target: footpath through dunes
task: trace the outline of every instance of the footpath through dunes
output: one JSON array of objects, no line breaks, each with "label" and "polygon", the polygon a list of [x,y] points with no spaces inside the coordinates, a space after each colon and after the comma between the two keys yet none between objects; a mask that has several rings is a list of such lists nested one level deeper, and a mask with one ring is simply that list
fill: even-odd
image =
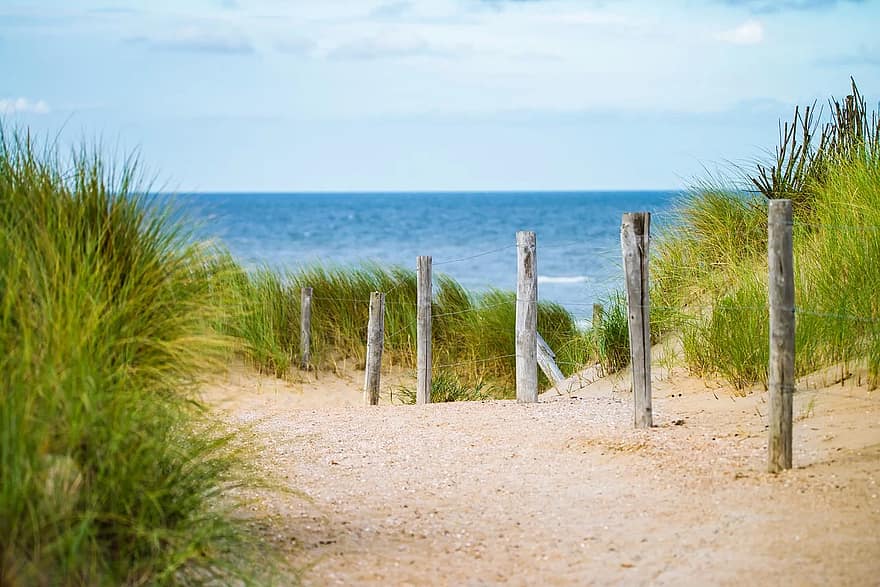
[{"label": "footpath through dunes", "polygon": [[327,375],[310,384],[287,384],[236,370],[228,379],[206,390],[204,398],[230,421],[255,425],[259,469],[299,493],[259,492],[247,513],[300,571],[303,584],[440,585],[724,584],[875,585],[880,571],[880,395],[849,383],[798,393],[795,403],[795,469],[776,476],[766,474],[765,393],[736,397],[725,389],[708,389],[702,381],[679,377],[655,382],[655,430],[633,430],[630,393],[606,378],[568,395],[547,395],[540,404],[522,405],[506,401],[364,408],[360,404],[360,372]]}]

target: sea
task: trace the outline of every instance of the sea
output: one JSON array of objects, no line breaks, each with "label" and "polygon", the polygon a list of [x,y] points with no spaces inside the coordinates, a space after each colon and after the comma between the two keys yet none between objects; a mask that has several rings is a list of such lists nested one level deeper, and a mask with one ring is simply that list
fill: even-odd
[{"label": "sea", "polygon": [[517,273],[515,240],[517,231],[528,230],[536,232],[539,299],[561,303],[580,320],[588,319],[594,302],[600,302],[623,285],[619,230],[623,212],[652,211],[652,234],[674,220],[673,209],[680,191],[586,191],[582,192],[398,193],[205,193],[177,195],[176,202],[196,225],[199,237],[220,240],[244,266],[287,270],[318,263],[329,266],[352,265],[367,261],[415,269],[417,255],[432,255],[434,274],[445,273],[475,293],[492,289],[515,290]]}]

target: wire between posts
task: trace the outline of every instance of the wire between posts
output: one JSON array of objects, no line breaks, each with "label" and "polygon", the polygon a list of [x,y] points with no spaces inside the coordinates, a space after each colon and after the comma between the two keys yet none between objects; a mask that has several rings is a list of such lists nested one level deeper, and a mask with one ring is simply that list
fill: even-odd
[{"label": "wire between posts", "polygon": [[798,308],[794,308],[793,310],[795,314],[814,316],[824,318],[834,318],[869,323],[876,323],[880,322],[880,319],[849,314],[844,314],[826,313],[807,310],[802,310]]},{"label": "wire between posts", "polygon": [[[763,305],[707,305],[695,306],[691,305],[684,307],[662,306],[648,304],[646,305],[637,305],[636,307],[657,310],[665,310],[683,312],[695,310],[708,311],[749,310],[769,310],[769,304]],[[880,319],[870,317],[851,314],[821,312],[809,309],[804,309],[797,307],[793,307],[786,310],[797,315],[815,316],[816,317],[844,319],[869,323],[880,323]],[[564,305],[582,305],[586,306],[591,304],[575,302],[557,302]]]},{"label": "wire between posts", "polygon": [[316,301],[339,301],[350,302],[365,303],[369,304],[369,299],[347,298],[328,297],[322,296],[313,296],[312,299]]},{"label": "wire between posts", "polygon": [[458,366],[470,364],[483,363],[497,360],[507,358],[511,358],[516,356],[516,354],[508,354],[482,359],[477,359],[458,362],[438,365],[433,366],[438,369]]},{"label": "wire between posts", "polygon": [[859,225],[837,224],[813,223],[796,222],[798,221],[792,223],[793,226],[800,226],[810,228],[830,228],[852,230],[862,230],[869,231],[880,230],[880,225]]},{"label": "wire between posts", "polygon": [[[511,304],[512,302],[501,302],[503,303],[493,304],[486,306],[482,306],[459,311],[436,314],[432,314],[432,319],[469,313],[495,308]],[[415,318],[403,327],[395,331],[394,333],[387,336],[389,340],[402,333],[410,329],[413,325],[417,323],[418,318]]]},{"label": "wire between posts", "polygon": [[408,282],[404,279],[400,279],[394,286],[387,291],[385,292],[386,298],[391,293],[396,290],[403,285],[407,283]]},{"label": "wire between posts", "polygon": [[[655,305],[648,304],[634,306],[640,308],[646,308],[654,310],[666,310],[684,313],[690,311],[749,311],[756,310],[765,311],[770,309],[769,304],[761,305],[703,305],[697,306],[689,305],[684,307]],[[841,319],[867,323],[880,323],[880,319],[872,317],[841,313],[832,313],[794,307],[788,310],[798,315],[813,316],[822,318]],[[477,312],[500,307],[519,302],[525,302],[542,301],[516,298],[515,300],[508,301],[451,312],[432,314],[432,319]],[[581,306],[588,307],[593,306],[594,302],[582,302],[543,300],[564,306]],[[314,297],[315,301],[320,299],[361,302],[369,303],[369,300],[365,300],[341,298],[330,298]],[[411,306],[409,302],[393,302],[393,304]],[[414,319],[409,325],[411,326],[415,321]]]},{"label": "wire between posts", "polygon": [[[323,296],[313,296],[312,300],[337,301],[362,303],[369,304],[370,300],[369,299],[349,298],[327,297]],[[409,306],[413,304],[406,301],[394,300],[385,300],[385,306],[394,305]],[[387,292],[384,292],[387,296]]]},{"label": "wire between posts", "polygon": [[432,318],[437,318],[458,315],[475,312],[481,312],[479,311],[505,306],[514,303],[510,301],[506,301],[495,304],[470,308],[469,309],[451,312],[447,312],[438,314],[432,314]]},{"label": "wire between posts", "polygon": [[417,318],[412,320],[406,325],[400,328],[391,334],[386,336],[386,339],[390,341],[400,334],[407,331],[417,322]]},{"label": "wire between posts", "polygon": [[474,259],[516,247],[516,245],[508,245],[505,246],[464,257],[440,261],[436,261],[431,264],[435,266],[450,264],[461,262]]}]

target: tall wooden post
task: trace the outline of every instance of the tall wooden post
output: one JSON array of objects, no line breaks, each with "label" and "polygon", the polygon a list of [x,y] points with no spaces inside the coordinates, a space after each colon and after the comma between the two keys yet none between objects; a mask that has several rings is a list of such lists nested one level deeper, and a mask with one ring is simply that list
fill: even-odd
[{"label": "tall wooden post", "polygon": [[384,312],[385,294],[381,292],[372,292],[370,299],[365,371],[364,398],[365,405],[378,405],[379,399],[381,368],[384,339]]},{"label": "tall wooden post", "polygon": [[768,472],[775,473],[792,467],[792,405],[795,382],[794,358],[795,354],[795,298],[793,264],[792,221],[792,205],[790,200],[770,200],[768,214],[769,324],[770,328],[769,353],[769,396],[770,402],[769,417]]},{"label": "tall wooden post", "polygon": [[432,369],[432,342],[431,338],[432,326],[432,256],[418,256],[417,261],[418,280],[417,285],[417,385],[416,400],[417,404],[431,403]]},{"label": "tall wooden post", "polygon": [[537,403],[538,380],[537,368],[537,279],[536,236],[534,232],[520,230],[517,234],[518,279],[516,311],[516,389],[517,401],[521,403]]},{"label": "tall wooden post", "polygon": [[311,320],[311,310],[313,287],[303,287],[301,290],[301,312],[300,345],[300,354],[301,358],[300,365],[302,369],[310,369],[310,363]]},{"label": "tall wooden post", "polygon": [[634,401],[634,423],[636,428],[647,428],[653,426],[651,388],[649,287],[648,268],[650,232],[650,213],[646,212],[623,213],[621,232],[621,243],[623,255],[628,308],[628,318]]}]

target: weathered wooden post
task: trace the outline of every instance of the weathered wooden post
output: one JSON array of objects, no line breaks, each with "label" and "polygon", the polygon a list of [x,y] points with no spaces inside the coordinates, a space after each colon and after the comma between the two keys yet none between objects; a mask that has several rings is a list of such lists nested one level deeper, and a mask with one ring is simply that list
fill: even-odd
[{"label": "weathered wooden post", "polygon": [[312,287],[303,287],[301,290],[301,317],[300,340],[300,351],[301,359],[300,364],[301,368],[306,370],[310,368],[310,352],[311,330],[311,308],[313,289]]},{"label": "weathered wooden post", "polygon": [[553,385],[557,385],[566,379],[564,375],[561,371],[556,362],[556,356],[552,349],[539,333],[537,333],[537,360],[541,369]]},{"label": "weathered wooden post", "polygon": [[768,216],[769,322],[770,333],[769,348],[769,420],[768,469],[772,474],[792,467],[792,406],[795,381],[794,357],[795,353],[795,298],[793,264],[792,219],[792,205],[790,200],[777,199],[769,202]]},{"label": "weathered wooden post", "polygon": [[634,402],[634,423],[636,428],[647,428],[653,426],[651,388],[649,286],[648,266],[650,233],[650,213],[646,212],[623,213],[621,232],[621,243],[623,255],[628,308],[628,319]]},{"label": "weathered wooden post", "polygon": [[431,403],[432,369],[432,342],[431,338],[432,326],[432,256],[418,256],[417,261],[418,278],[417,287],[417,385],[416,400],[417,404]]},{"label": "weathered wooden post", "polygon": [[517,242],[518,278],[516,309],[516,389],[517,401],[521,403],[532,403],[537,402],[538,379],[537,374],[537,281],[536,238],[535,232],[521,231],[516,234]]},{"label": "weathered wooden post", "polygon": [[602,324],[603,317],[604,311],[602,304],[598,303],[593,303],[592,324],[592,328],[594,332],[598,331]]},{"label": "weathered wooden post", "polygon": [[381,292],[372,292],[370,297],[366,357],[364,392],[364,405],[378,405],[379,399],[381,368],[384,339],[384,312],[385,294]]}]

